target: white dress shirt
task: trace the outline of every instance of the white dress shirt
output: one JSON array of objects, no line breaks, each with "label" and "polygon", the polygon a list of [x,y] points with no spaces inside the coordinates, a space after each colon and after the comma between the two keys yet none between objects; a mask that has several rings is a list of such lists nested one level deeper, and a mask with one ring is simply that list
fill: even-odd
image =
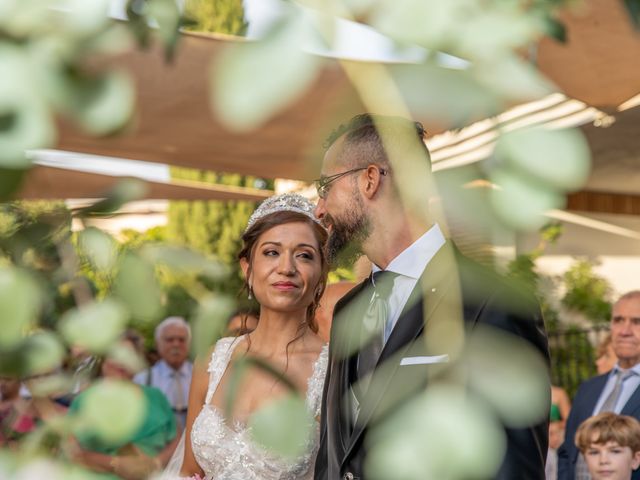
[{"label": "white dress shirt", "polygon": [[[388,300],[388,317],[384,331],[384,342],[386,343],[404,308],[411,294],[428,264],[446,241],[444,236],[438,224],[434,224],[431,228],[390,262],[386,269],[398,275],[394,280],[393,288]],[[377,265],[373,264],[372,269],[374,273],[381,270]]]},{"label": "white dress shirt", "polygon": [[[176,407],[173,391],[173,378],[172,374],[176,371],[171,367],[162,359],[155,363],[151,369],[151,381],[150,385],[159,389],[164,393],[172,407]],[[192,365],[190,361],[185,361],[177,372],[180,376],[183,389],[183,399],[188,399],[188,396],[192,373]],[[148,368],[135,375],[133,381],[138,384],[144,385],[148,385]]]}]

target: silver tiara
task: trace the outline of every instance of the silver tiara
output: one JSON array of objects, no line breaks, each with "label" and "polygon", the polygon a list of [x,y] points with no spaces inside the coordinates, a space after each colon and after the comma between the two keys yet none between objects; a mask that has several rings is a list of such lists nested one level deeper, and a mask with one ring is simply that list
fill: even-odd
[{"label": "silver tiara", "polygon": [[249,230],[257,221],[273,213],[285,211],[296,212],[305,215],[317,223],[322,226],[321,222],[314,214],[315,205],[300,194],[292,193],[286,193],[284,194],[276,195],[268,198],[262,202],[249,218],[245,232]]}]

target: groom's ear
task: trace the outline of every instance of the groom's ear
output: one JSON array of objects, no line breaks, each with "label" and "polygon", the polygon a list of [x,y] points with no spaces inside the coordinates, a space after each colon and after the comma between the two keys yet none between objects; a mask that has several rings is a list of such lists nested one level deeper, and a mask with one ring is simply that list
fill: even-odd
[{"label": "groom's ear", "polygon": [[364,181],[363,192],[364,196],[370,199],[374,197],[378,191],[380,187],[381,183],[381,178],[380,168],[375,165],[369,165],[366,169],[364,173]]}]

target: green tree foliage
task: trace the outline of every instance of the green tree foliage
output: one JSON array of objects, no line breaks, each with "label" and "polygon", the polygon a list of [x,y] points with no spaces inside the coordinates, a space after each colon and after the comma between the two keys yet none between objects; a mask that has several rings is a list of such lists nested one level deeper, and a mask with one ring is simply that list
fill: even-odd
[{"label": "green tree foliage", "polygon": [[185,4],[185,14],[187,18],[196,23],[188,29],[203,32],[222,33],[236,35],[244,35],[248,25],[244,18],[244,12],[242,0],[187,0]]},{"label": "green tree foliage", "polygon": [[568,308],[582,313],[596,323],[607,323],[610,318],[612,305],[609,300],[612,290],[609,282],[605,279],[596,275],[593,271],[593,263],[585,259],[577,261],[563,276],[567,289],[562,301],[563,305]]},{"label": "green tree foliage", "polygon": [[95,285],[91,278],[79,272],[78,276],[70,277],[62,267],[66,252],[60,246],[71,234],[71,213],[63,201],[17,201],[0,204],[0,262],[5,265],[10,264],[27,270],[40,280],[40,286],[46,293],[46,300],[42,314],[41,325],[49,328],[54,326],[62,313],[76,304],[72,292],[74,283],[79,283],[91,292],[95,292]]}]

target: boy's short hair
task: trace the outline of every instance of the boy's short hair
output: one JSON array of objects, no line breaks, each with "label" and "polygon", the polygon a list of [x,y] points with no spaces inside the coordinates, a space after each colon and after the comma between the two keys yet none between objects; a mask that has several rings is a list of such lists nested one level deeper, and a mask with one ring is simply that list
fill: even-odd
[{"label": "boy's short hair", "polygon": [[575,443],[579,450],[584,453],[592,444],[605,444],[609,442],[614,442],[623,447],[629,447],[633,453],[640,451],[640,422],[631,416],[619,415],[612,412],[605,412],[589,418],[580,425],[575,436]]}]

